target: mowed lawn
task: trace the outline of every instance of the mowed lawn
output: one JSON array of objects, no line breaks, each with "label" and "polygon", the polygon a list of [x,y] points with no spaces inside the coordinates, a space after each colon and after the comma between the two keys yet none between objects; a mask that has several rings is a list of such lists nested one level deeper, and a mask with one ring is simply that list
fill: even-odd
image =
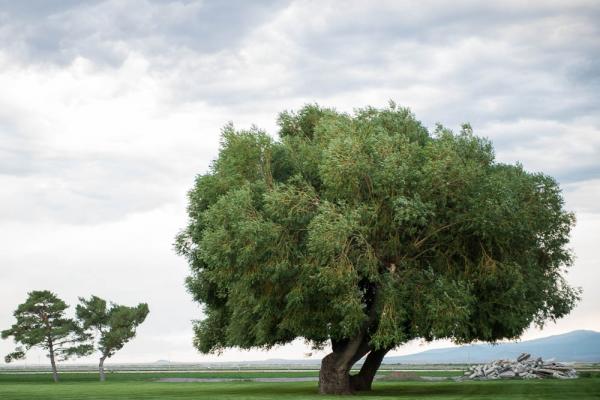
[{"label": "mowed lawn", "polygon": [[[317,394],[317,382],[267,383],[252,382],[196,383],[161,383],[152,381],[159,377],[230,377],[249,378],[254,377],[313,376],[314,372],[300,373],[217,373],[213,374],[193,373],[165,374],[161,373],[139,374],[112,374],[106,383],[94,382],[95,374],[62,374],[63,381],[58,384],[51,383],[49,375],[43,374],[29,375],[18,375],[0,374],[0,399],[5,400],[39,400],[70,399],[85,400],[170,399],[207,399],[228,400],[259,399],[288,399],[293,400],[316,399],[340,399],[340,396],[322,396]],[[373,392],[350,397],[365,399],[553,399],[600,399],[600,377],[595,376],[571,380],[519,381],[521,380],[477,382],[409,382],[405,381],[375,382]]]}]

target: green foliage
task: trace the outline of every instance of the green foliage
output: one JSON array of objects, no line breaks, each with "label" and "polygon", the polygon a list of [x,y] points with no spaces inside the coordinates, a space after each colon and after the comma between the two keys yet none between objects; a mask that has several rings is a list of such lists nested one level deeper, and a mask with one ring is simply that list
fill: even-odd
[{"label": "green foliage", "polygon": [[450,338],[457,342],[488,341],[517,337],[531,324],[563,317],[574,307],[580,293],[564,281],[565,270],[573,261],[567,246],[574,216],[565,210],[559,186],[550,176],[525,171],[522,166],[496,163],[491,142],[475,135],[467,124],[456,134],[440,125],[431,135],[409,110],[392,105],[386,109],[364,108],[350,115],[310,105],[295,113],[286,111],[279,116],[279,141],[256,129],[237,132],[231,124],[224,129],[220,154],[208,173],[198,176],[189,196],[189,224],[176,238],[176,251],[188,259],[192,272],[186,283],[189,291],[205,308],[205,319],[197,322],[195,344],[202,352],[219,351],[227,347],[271,347],[301,337],[318,347],[331,339],[339,341],[365,333],[373,348],[392,348],[414,338]]},{"label": "green foliage", "polygon": [[10,328],[1,332],[1,338],[6,339],[13,336],[14,342],[22,344],[11,353],[5,357],[5,362],[10,363],[11,361],[24,358],[27,350],[33,347],[39,347],[47,351],[60,360],[65,360],[71,357],[89,354],[92,349],[85,341],[89,339],[73,320],[65,317],[65,311],[68,307],[66,303],[50,291],[32,291],[25,302],[19,305],[13,314],[16,321]]},{"label": "green foliage", "polygon": [[87,331],[91,331],[98,336],[97,340],[98,342],[97,347],[104,358],[110,357],[123,347],[128,341],[135,337],[137,328],[145,319],[149,312],[147,303],[141,303],[134,307],[112,304],[108,307],[106,301],[96,296],[92,296],[88,299],[80,298],[80,304],[77,305],[76,310],[77,317],[81,322],[83,329]]}]

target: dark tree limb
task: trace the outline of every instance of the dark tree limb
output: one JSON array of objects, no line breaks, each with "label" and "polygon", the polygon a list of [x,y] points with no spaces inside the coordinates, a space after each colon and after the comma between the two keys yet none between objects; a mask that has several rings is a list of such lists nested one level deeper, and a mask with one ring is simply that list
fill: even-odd
[{"label": "dark tree limb", "polygon": [[370,351],[369,341],[370,339],[363,334],[351,340],[339,341],[333,341],[332,346],[333,352],[326,356],[322,361],[319,376],[319,391],[323,394],[351,394],[353,391],[350,382],[350,376],[349,372],[354,364]]},{"label": "dark tree limb", "polygon": [[358,374],[352,375],[350,377],[350,384],[353,391],[370,391],[371,389],[372,383],[384,357],[390,349],[386,348],[375,350],[373,350],[369,353]]}]

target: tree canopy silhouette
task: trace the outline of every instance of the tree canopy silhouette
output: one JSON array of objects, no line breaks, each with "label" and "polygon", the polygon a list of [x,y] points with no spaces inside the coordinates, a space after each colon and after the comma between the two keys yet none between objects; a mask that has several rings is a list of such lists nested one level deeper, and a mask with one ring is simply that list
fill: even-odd
[{"label": "tree canopy silhouette", "polygon": [[13,314],[16,321],[10,328],[1,332],[1,336],[4,340],[12,336],[15,342],[21,344],[14,351],[5,357],[6,362],[24,358],[26,351],[33,347],[38,347],[46,351],[51,364],[53,380],[57,383],[59,379],[56,361],[65,360],[71,357],[90,354],[94,348],[88,343],[89,337],[77,324],[74,320],[65,316],[65,312],[69,305],[48,290],[30,292],[25,302],[19,305]]},{"label": "tree canopy silhouette", "polygon": [[[391,104],[388,109],[363,108],[350,115],[310,104],[296,112],[283,112],[279,118],[279,137],[275,139],[257,128],[237,131],[231,123],[223,129],[220,152],[207,173],[198,176],[189,196],[189,225],[176,237],[176,250],[187,258],[192,270],[186,284],[194,299],[204,305],[204,317],[195,324],[195,345],[201,352],[218,352],[227,347],[268,348],[303,338],[317,348],[330,344],[333,351],[322,360],[319,385],[321,393],[346,393],[369,389],[385,353],[415,338],[430,340],[448,338],[460,343],[518,338],[529,325],[559,318],[570,312],[578,298],[578,290],[567,285],[563,274],[573,261],[567,246],[575,215],[566,211],[558,183],[546,174],[526,172],[522,166],[496,162],[491,142],[474,135],[469,124],[456,134],[440,125],[431,134],[409,110]],[[360,373],[350,376],[350,368],[366,355]]]},{"label": "tree canopy silhouette", "polygon": [[108,306],[106,300],[93,295],[88,299],[79,297],[80,303],[76,307],[76,312],[77,318],[80,322],[82,329],[89,333],[90,338],[96,343],[96,347],[100,353],[99,366],[99,375],[100,381],[106,381],[106,376],[104,369],[104,363],[106,359],[111,357],[136,335],[136,330],[139,325],[144,322],[149,312],[148,304],[141,303],[134,307],[130,307],[113,303]]}]

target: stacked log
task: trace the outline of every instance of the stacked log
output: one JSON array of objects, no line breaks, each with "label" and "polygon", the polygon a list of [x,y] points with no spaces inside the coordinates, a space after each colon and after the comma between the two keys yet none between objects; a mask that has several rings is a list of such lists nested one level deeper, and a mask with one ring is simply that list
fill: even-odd
[{"label": "stacked log", "polygon": [[576,370],[565,364],[552,361],[545,361],[540,357],[533,359],[529,353],[522,353],[516,361],[504,360],[497,360],[488,364],[476,365],[471,366],[465,374],[464,379],[484,380],[517,378],[526,379],[541,379],[546,378],[569,379],[577,378]]}]

